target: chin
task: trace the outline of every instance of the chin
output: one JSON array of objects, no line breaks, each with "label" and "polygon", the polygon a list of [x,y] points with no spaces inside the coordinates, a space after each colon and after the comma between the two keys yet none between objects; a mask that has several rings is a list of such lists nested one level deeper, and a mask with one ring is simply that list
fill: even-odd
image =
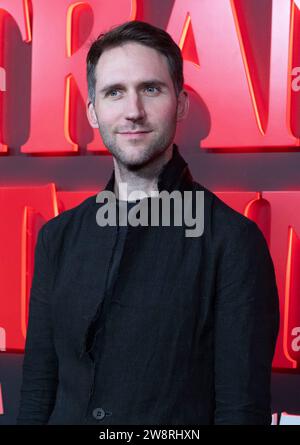
[{"label": "chin", "polygon": [[127,146],[129,147],[125,147],[120,150],[121,154],[121,156],[124,160],[127,159],[129,163],[130,162],[139,162],[147,159],[149,155],[149,148],[144,146]]},{"label": "chin", "polygon": [[145,165],[149,160],[148,158],[142,157],[132,157],[124,159],[123,163],[129,168],[139,168]]},{"label": "chin", "polygon": [[152,158],[147,152],[142,152],[138,154],[132,154],[132,155],[127,152],[127,153],[122,156],[120,160],[121,160],[123,164],[127,166],[129,168],[138,168],[143,166],[149,162]]}]

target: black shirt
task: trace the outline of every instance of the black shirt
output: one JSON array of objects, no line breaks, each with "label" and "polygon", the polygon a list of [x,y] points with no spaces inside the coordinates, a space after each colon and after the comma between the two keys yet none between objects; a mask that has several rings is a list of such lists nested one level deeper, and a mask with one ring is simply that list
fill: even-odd
[{"label": "black shirt", "polygon": [[[113,292],[116,282],[118,274],[120,264],[122,257],[125,242],[128,228],[128,224],[126,225],[121,225],[119,217],[120,213],[120,204],[126,212],[126,203],[127,205],[127,224],[128,222],[128,214],[131,208],[138,204],[139,200],[135,201],[128,201],[120,200],[116,199],[117,221],[117,234],[116,243],[112,254],[106,285],[105,300],[109,300],[112,296]],[[101,346],[98,334],[100,330],[101,326],[101,321],[99,317],[98,317],[94,325],[93,333],[95,331],[95,336],[92,343],[97,342],[95,346],[91,348],[90,354],[93,360],[97,360],[98,354],[101,350]],[[100,311],[103,313],[103,310]]]}]

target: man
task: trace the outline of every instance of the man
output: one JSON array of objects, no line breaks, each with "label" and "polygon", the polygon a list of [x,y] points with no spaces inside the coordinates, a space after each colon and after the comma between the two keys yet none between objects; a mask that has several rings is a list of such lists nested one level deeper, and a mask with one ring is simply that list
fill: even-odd
[{"label": "man", "polygon": [[[270,375],[279,322],[278,297],[273,265],[265,239],[255,223],[228,207],[211,192],[193,180],[187,165],[174,142],[176,123],[187,115],[188,97],[183,87],[182,60],[180,50],[167,33],[146,23],[132,21],[124,24],[99,37],[92,45],[87,56],[89,94],[87,113],[90,124],[99,130],[106,146],[113,156],[114,169],[104,191],[50,220],[40,230],[36,247],[34,276],[31,290],[29,319],[18,424],[200,424],[270,424]],[[107,192],[115,193],[119,213],[134,191],[140,192],[140,202],[149,205],[158,193],[191,192],[193,209],[197,208],[196,192],[204,194],[204,229],[201,236],[186,236],[185,224],[165,226],[105,224],[96,217],[105,204],[101,196]]]}]

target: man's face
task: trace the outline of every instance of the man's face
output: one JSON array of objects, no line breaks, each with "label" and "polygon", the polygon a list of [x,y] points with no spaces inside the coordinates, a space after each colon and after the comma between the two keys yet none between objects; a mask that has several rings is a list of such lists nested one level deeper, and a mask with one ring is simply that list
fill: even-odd
[{"label": "man's face", "polygon": [[130,42],[118,47],[106,50],[101,56],[95,69],[96,83],[96,93],[95,106],[88,102],[88,117],[91,124],[94,128],[98,127],[105,145],[115,158],[128,168],[137,168],[144,165],[161,154],[172,144],[175,134],[177,121],[182,117],[184,104],[187,99],[186,93],[182,92],[178,99],[176,96],[166,57],[154,49],[140,44]]}]

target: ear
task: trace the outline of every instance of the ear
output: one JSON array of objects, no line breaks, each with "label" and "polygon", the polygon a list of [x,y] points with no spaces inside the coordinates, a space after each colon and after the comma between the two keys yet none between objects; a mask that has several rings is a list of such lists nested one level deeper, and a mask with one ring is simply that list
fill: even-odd
[{"label": "ear", "polygon": [[97,128],[99,127],[98,124],[97,116],[95,110],[95,108],[91,100],[88,98],[86,102],[86,111],[88,120],[92,128]]},{"label": "ear", "polygon": [[188,94],[186,90],[181,90],[181,91],[178,96],[177,116],[177,121],[181,121],[182,120],[187,116],[189,108],[189,98]]}]

